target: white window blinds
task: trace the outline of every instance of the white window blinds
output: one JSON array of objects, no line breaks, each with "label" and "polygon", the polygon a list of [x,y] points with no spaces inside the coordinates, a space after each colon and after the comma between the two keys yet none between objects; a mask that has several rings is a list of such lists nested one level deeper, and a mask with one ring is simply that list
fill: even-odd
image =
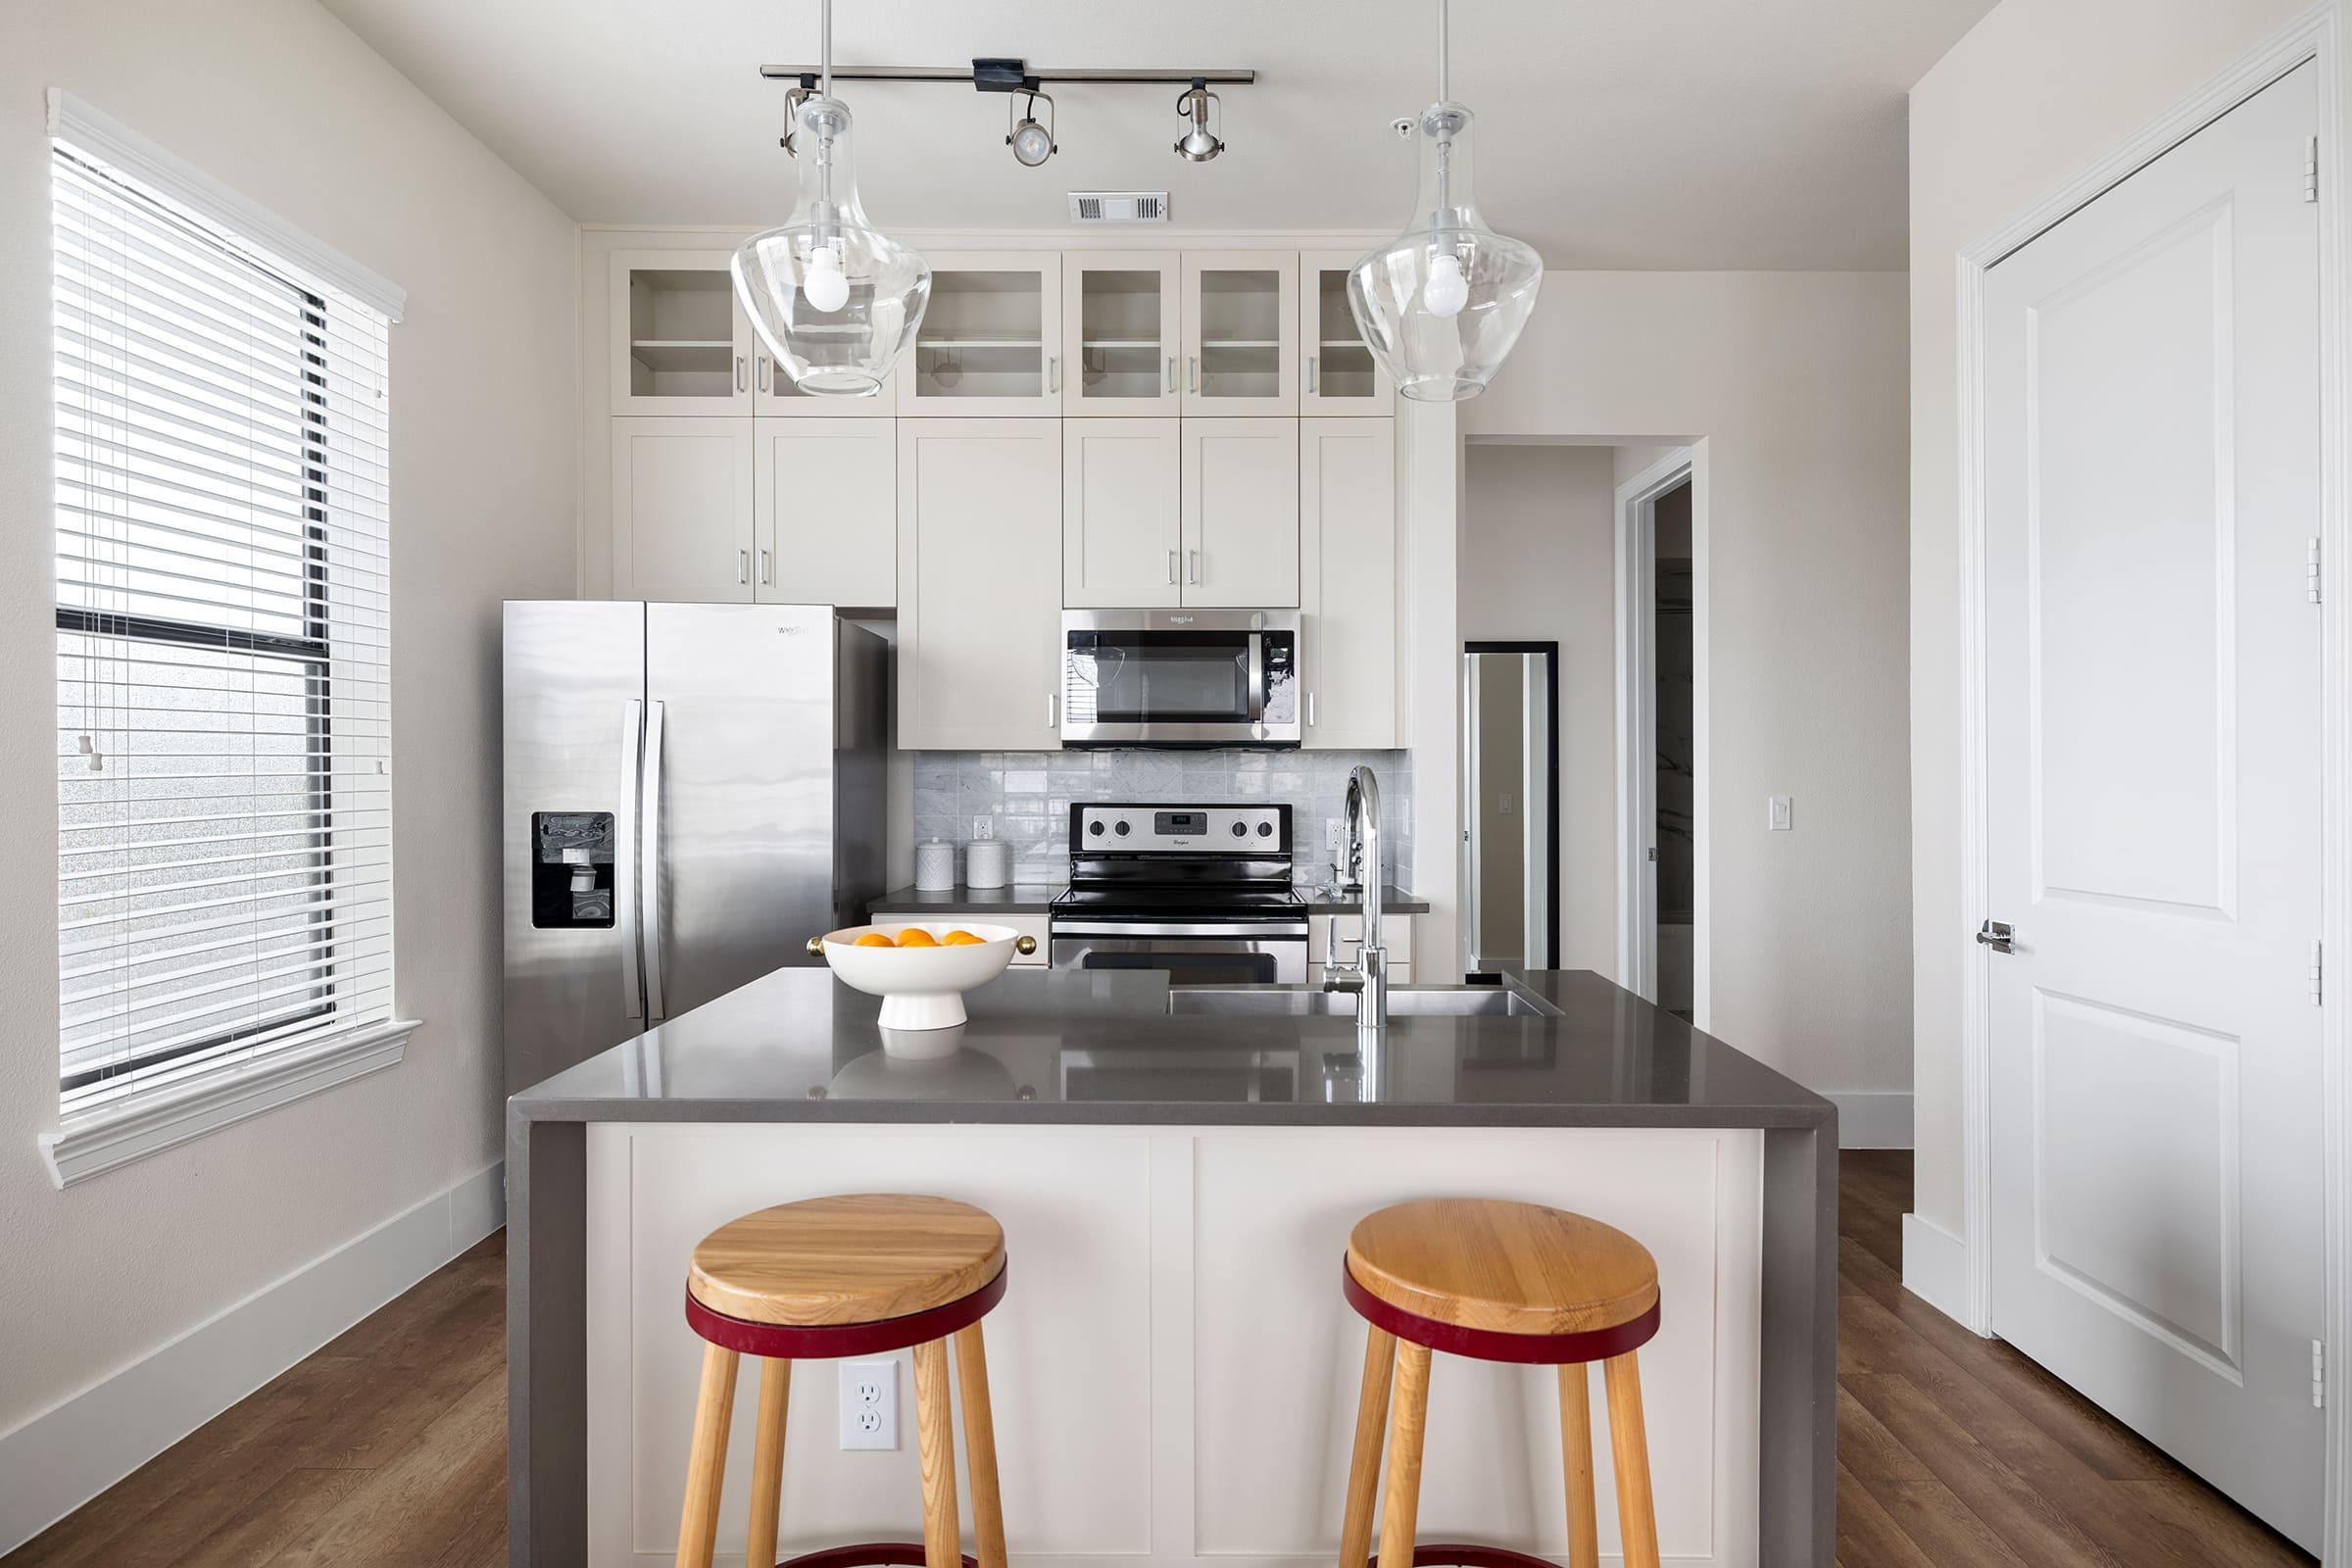
[{"label": "white window blinds", "polygon": [[388,1019],[392,1001],[387,503],[387,316],[62,137],[53,155],[61,1082],[66,1112]]}]

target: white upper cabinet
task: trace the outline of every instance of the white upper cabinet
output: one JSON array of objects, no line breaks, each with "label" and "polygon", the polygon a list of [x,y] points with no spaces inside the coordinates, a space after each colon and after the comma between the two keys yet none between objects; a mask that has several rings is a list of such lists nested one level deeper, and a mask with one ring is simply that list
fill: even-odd
[{"label": "white upper cabinet", "polygon": [[985,252],[927,254],[933,276],[929,303],[915,342],[897,367],[898,414],[909,416],[1057,416],[1062,413],[1064,372],[1061,291],[1063,259],[1059,252]]},{"label": "white upper cabinet", "polygon": [[1274,609],[1299,605],[1299,421],[1287,419],[1189,417],[1181,420],[1182,603],[1206,608]]},{"label": "white upper cabinet", "polygon": [[1185,349],[1183,411],[1188,416],[1285,416],[1298,414],[1298,254],[1294,251],[1186,252],[1183,256],[1182,332]]},{"label": "white upper cabinet", "polygon": [[816,603],[866,609],[890,608],[897,604],[897,420],[889,418],[818,421],[784,418],[755,420],[757,519],[754,570],[756,597],[763,603]]},{"label": "white upper cabinet", "polygon": [[905,419],[899,424],[899,744],[906,749],[1022,751],[1058,749],[1060,662],[1062,419]]},{"label": "white upper cabinet", "polygon": [[614,416],[749,414],[753,412],[753,338],[748,319],[735,303],[726,251],[615,251],[611,257],[612,409]]},{"label": "white upper cabinet", "polygon": [[1063,379],[1061,411],[1065,416],[1134,416],[1178,415],[1182,406],[1181,260],[1174,252],[1106,252],[1064,255],[1064,340],[1071,362]]},{"label": "white upper cabinet", "polygon": [[1376,362],[1348,304],[1347,282],[1358,256],[1348,252],[1305,252],[1299,256],[1300,280],[1298,336],[1304,360],[1298,410],[1302,416],[1391,416],[1394,412],[1394,383]]},{"label": "white upper cabinet", "polygon": [[1064,428],[1062,604],[1074,608],[1143,608],[1183,604],[1179,581],[1183,535],[1180,512],[1180,420],[1173,418],[1089,419]]},{"label": "white upper cabinet", "polygon": [[1299,500],[1304,697],[1302,743],[1307,749],[1386,749],[1400,746],[1398,651],[1399,622],[1394,420],[1337,417],[1300,419]]},{"label": "white upper cabinet", "polygon": [[749,602],[754,598],[755,556],[754,419],[704,416],[614,418],[612,444],[612,569],[614,598],[703,603]]}]

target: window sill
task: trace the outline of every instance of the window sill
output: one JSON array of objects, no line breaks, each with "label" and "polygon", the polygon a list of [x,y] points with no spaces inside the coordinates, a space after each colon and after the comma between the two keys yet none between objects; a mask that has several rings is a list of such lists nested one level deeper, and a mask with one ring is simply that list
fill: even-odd
[{"label": "window sill", "polygon": [[397,1020],[372,1024],[231,1066],[198,1081],[150,1096],[129,1095],[122,1102],[79,1113],[38,1140],[55,1185],[65,1188],[309,1096],[397,1064],[417,1020]]}]

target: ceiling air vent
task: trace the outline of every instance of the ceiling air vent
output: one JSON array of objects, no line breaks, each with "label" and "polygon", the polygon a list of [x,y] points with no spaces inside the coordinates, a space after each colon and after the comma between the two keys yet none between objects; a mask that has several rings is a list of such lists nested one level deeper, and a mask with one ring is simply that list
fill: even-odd
[{"label": "ceiling air vent", "polygon": [[1167,192],[1073,192],[1068,193],[1071,222],[1083,223],[1167,222]]}]

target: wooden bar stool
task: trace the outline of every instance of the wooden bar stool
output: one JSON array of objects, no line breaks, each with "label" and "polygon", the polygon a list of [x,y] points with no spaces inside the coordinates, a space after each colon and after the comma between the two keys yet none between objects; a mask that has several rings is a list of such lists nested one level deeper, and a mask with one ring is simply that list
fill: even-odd
[{"label": "wooden bar stool", "polygon": [[1346,1298],[1370,1325],[1343,1531],[1341,1568],[1367,1561],[1385,1426],[1387,1439],[1386,1498],[1379,1539],[1377,1568],[1454,1563],[1471,1568],[1548,1568],[1544,1559],[1502,1547],[1414,1544],[1432,1350],[1487,1361],[1558,1366],[1571,1568],[1594,1568],[1598,1551],[1587,1363],[1603,1362],[1626,1568],[1657,1568],[1658,1552],[1636,1349],[1655,1335],[1661,1316],[1655,1260],[1634,1238],[1590,1218],[1534,1204],[1484,1200],[1428,1200],[1388,1207],[1360,1220],[1351,1233],[1344,1269]]},{"label": "wooden bar stool", "polygon": [[[985,1210],[931,1196],[859,1195],[823,1198],[771,1207],[735,1220],[705,1237],[692,1253],[685,1306],[687,1322],[706,1344],[676,1562],[683,1568],[707,1568],[711,1563],[739,1356],[761,1357],[747,1566],[775,1563],[787,1402],[793,1361],[877,1354],[912,1346],[923,1511],[922,1543],[874,1543],[829,1548],[792,1559],[801,1568],[902,1564],[932,1568],[1004,1568],[1005,1552],[981,1320],[1005,1290],[1006,1254],[1001,1226]],[[949,1382],[949,1337],[954,1337],[978,1558],[960,1553]]]}]

